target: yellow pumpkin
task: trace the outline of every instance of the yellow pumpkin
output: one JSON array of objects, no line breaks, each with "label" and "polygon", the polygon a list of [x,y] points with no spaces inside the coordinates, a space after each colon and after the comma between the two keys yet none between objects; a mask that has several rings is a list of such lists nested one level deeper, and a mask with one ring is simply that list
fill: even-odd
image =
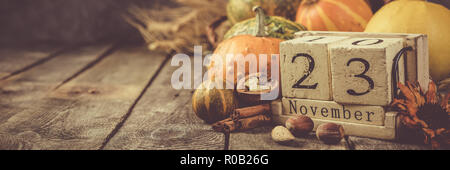
[{"label": "yellow pumpkin", "polygon": [[429,43],[430,69],[430,73],[434,81],[438,81],[450,76],[450,10],[440,5],[423,1],[399,0],[398,1],[394,1],[382,7],[372,18],[366,27],[365,32],[375,32],[398,33],[412,33],[427,34]]}]

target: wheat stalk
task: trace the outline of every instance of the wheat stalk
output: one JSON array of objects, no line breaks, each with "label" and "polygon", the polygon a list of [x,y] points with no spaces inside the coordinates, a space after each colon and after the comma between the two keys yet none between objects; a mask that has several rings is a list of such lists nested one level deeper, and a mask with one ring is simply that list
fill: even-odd
[{"label": "wheat stalk", "polygon": [[151,50],[160,50],[168,52],[172,51],[192,53],[194,45],[202,45],[204,48],[208,46],[205,38],[205,27],[217,17],[225,14],[225,10],[224,8],[226,1],[222,0],[177,0],[178,6],[173,8],[165,7],[157,9],[147,9],[134,6],[130,7],[128,11],[129,15],[124,15],[124,19],[139,31]]}]

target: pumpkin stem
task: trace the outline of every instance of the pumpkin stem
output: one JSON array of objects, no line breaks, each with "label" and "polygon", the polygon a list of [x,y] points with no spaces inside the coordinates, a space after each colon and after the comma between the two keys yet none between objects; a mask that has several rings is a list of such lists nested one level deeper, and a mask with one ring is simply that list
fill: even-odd
[{"label": "pumpkin stem", "polygon": [[264,21],[265,19],[265,15],[263,9],[259,6],[255,6],[253,9],[253,10],[256,14],[257,28],[256,37],[264,37],[265,35],[265,25]]}]

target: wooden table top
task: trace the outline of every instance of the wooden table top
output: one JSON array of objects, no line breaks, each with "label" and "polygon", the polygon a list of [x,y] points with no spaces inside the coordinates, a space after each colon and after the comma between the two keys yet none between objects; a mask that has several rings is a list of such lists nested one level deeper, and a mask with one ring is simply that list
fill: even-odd
[{"label": "wooden table top", "polygon": [[[114,44],[68,47],[43,45],[19,47],[0,47],[0,149],[52,149],[125,150],[131,149],[144,150],[191,150],[224,150],[225,139],[224,134],[213,131],[210,126],[195,116],[191,107],[192,90],[176,90],[171,87],[171,74],[177,68],[170,65],[171,55],[147,50],[144,46],[123,46]],[[326,145],[319,142],[312,134],[305,138],[298,138],[295,143],[289,146],[284,146],[276,143],[271,139],[270,132],[273,126],[269,126],[231,134],[229,140],[229,150],[295,150],[312,149],[316,150],[331,149],[343,150],[352,149],[375,149],[379,150],[402,149],[430,149],[426,146],[356,137],[349,137],[349,142],[343,140],[339,145]]]}]

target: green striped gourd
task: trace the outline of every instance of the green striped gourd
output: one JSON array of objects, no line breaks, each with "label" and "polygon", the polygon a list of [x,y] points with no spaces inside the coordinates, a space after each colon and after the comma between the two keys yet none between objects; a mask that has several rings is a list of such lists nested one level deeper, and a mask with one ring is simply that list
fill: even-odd
[{"label": "green striped gourd", "polygon": [[[207,123],[212,123],[228,118],[229,116],[234,110],[237,106],[237,100],[235,95],[235,91],[232,89],[221,89],[215,88],[215,82],[209,80],[202,83],[195,91],[192,97],[192,106],[194,111],[196,115]],[[225,84],[223,87],[225,88]]]}]

